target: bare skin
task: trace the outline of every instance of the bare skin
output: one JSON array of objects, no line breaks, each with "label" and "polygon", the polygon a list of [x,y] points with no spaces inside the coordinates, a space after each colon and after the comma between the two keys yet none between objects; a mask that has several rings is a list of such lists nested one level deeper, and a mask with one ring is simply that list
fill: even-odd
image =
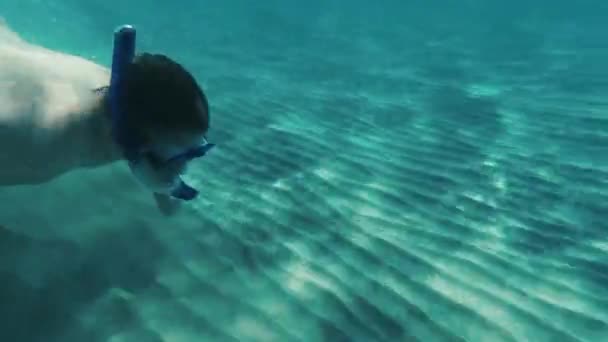
[{"label": "bare skin", "polygon": [[[112,138],[110,117],[103,93],[92,91],[109,84],[110,73],[108,69],[80,57],[65,54],[30,44],[9,29],[0,17],[0,186],[41,184],[76,169],[102,166],[122,159],[121,151]],[[154,147],[160,151],[168,149],[172,151],[200,142],[203,132],[182,132],[178,134],[167,132],[149,132]],[[154,198],[161,212],[168,215],[175,212],[178,202],[166,195],[154,193]],[[155,176],[163,178],[162,173]]]},{"label": "bare skin", "polygon": [[109,84],[109,70],[82,58],[60,53],[27,43],[12,32],[0,21],[0,143],[2,147],[0,155],[0,185],[36,184],[48,181],[64,173],[77,168],[100,166],[120,159],[120,153],[111,138],[110,123],[102,105],[102,97],[91,90]]}]

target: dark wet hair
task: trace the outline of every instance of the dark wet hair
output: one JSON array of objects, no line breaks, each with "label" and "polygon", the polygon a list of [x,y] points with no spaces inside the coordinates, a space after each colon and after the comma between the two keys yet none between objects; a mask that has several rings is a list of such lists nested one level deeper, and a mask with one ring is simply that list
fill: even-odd
[{"label": "dark wet hair", "polygon": [[[162,131],[170,134],[174,132],[197,132],[206,133],[209,127],[209,108],[207,98],[193,76],[182,66],[164,55],[144,53],[137,56],[134,61],[127,69],[123,77],[124,91],[119,96],[119,104],[125,114],[125,124],[144,139],[148,140],[150,131]],[[197,105],[198,100],[202,106]]]}]

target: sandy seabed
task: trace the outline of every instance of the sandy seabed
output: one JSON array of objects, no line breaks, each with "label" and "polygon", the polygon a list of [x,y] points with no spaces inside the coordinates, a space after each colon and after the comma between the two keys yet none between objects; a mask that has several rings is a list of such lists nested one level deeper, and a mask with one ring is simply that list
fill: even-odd
[{"label": "sandy seabed", "polygon": [[[202,198],[184,207],[177,217],[166,218],[157,212],[151,197],[135,184],[122,163],[93,171],[76,171],[44,186],[0,189],[0,308],[2,341],[197,341],[600,341],[608,339],[608,240],[605,219],[608,200],[608,144],[606,104],[596,89],[586,87],[597,76],[581,72],[580,51],[557,46],[530,47],[534,60],[477,51],[460,41],[371,33],[354,40],[330,35],[298,45],[270,39],[246,56],[247,45],[216,47],[204,57],[182,55],[205,86],[213,110],[210,137],[219,147],[193,167],[188,179],[202,190]],[[405,39],[418,48],[396,50]],[[595,61],[598,52],[590,51],[584,59]]]}]

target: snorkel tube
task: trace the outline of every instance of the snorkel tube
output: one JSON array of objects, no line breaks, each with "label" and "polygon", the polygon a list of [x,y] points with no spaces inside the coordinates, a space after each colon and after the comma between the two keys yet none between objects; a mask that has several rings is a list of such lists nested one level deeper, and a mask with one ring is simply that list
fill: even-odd
[{"label": "snorkel tube", "polygon": [[[125,114],[120,105],[120,96],[124,94],[122,81],[125,71],[132,62],[135,56],[136,34],[136,29],[129,25],[125,25],[115,29],[109,92],[109,103],[111,114],[112,132],[115,142],[120,146],[132,172],[135,176],[134,168],[141,160],[141,143],[134,134],[130,132],[124,121]],[[195,189],[184,182],[178,174],[170,186],[168,194],[175,198],[187,201],[196,198],[199,192]],[[181,154],[169,160],[168,163],[179,161],[187,161],[206,155],[204,154],[215,145],[206,142],[204,144]]]},{"label": "snorkel tube", "polygon": [[123,119],[124,115],[119,104],[119,98],[122,93],[122,77],[128,65],[132,63],[135,55],[136,31],[131,25],[125,25],[116,29],[114,33],[114,41],[111,70],[111,74],[109,92],[109,101],[111,113],[112,129],[113,138],[122,149],[125,156],[129,161],[135,158],[137,147],[135,141],[126,132]]}]

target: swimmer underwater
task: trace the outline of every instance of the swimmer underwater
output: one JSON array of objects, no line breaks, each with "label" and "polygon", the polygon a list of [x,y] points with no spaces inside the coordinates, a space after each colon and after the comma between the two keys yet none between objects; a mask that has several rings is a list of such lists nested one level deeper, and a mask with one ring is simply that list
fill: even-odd
[{"label": "swimmer underwater", "polygon": [[168,215],[178,203],[196,198],[198,191],[184,183],[181,176],[190,160],[204,156],[213,145],[207,142],[205,136],[209,128],[209,108],[206,96],[192,75],[179,64],[163,55],[144,53],[135,55],[135,30],[127,25],[116,30],[114,37],[114,50],[111,71],[81,57],[61,53],[28,43],[12,32],[0,17],[0,142],[4,147],[0,154],[0,186],[41,184],[76,169],[98,167],[126,159],[133,174],[153,194],[161,211]]}]

